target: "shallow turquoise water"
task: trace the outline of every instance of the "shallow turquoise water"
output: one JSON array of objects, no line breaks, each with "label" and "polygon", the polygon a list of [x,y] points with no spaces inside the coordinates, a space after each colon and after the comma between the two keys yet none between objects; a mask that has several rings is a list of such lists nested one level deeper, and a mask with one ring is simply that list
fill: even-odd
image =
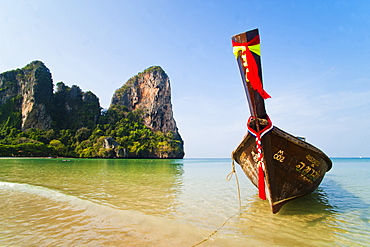
[{"label": "shallow turquoise water", "polygon": [[271,214],[267,201],[258,200],[257,190],[237,168],[242,196],[242,207],[239,211],[235,179],[226,183],[225,177],[231,171],[231,159],[141,160],[59,159],[0,159],[0,246],[194,246],[218,229],[228,219],[225,225],[199,246],[370,246],[370,159],[343,159],[335,158],[333,168],[325,177],[317,191],[310,195],[290,202],[276,215]]}]

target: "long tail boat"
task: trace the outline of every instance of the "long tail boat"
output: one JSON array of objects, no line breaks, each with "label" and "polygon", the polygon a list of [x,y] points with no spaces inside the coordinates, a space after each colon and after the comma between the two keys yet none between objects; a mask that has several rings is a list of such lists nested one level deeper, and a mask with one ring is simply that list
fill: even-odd
[{"label": "long tail boat", "polygon": [[250,111],[250,117],[247,124],[249,130],[239,145],[232,153],[232,157],[241,167],[245,174],[258,189],[260,198],[269,201],[273,213],[277,213],[285,203],[294,199],[311,193],[319,186],[326,172],[330,170],[332,166],[330,158],[317,148],[303,140],[288,133],[273,125],[271,120],[266,112],[265,105],[265,100],[271,96],[263,89],[260,50],[260,38],[258,28],[232,37],[233,52],[237,60],[242,80],[247,97]]}]

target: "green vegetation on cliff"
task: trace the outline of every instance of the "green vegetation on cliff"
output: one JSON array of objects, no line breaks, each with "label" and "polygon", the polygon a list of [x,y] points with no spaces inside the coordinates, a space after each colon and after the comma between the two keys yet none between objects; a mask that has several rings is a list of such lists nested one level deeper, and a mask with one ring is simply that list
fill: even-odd
[{"label": "green vegetation on cliff", "polygon": [[25,131],[12,127],[4,127],[0,129],[0,156],[55,156],[101,158],[167,158],[168,154],[181,152],[178,145],[180,141],[175,139],[172,133],[153,132],[142,123],[140,116],[140,112],[129,112],[118,108],[112,109],[102,113],[98,123],[92,128],[82,127],[76,130],[71,129],[49,130],[44,130],[32,128]]},{"label": "green vegetation on cliff", "polygon": [[[0,156],[15,156],[19,157],[34,156],[53,156],[99,158],[180,158],[184,157],[182,138],[171,132],[165,133],[153,130],[144,125],[141,110],[128,111],[125,106],[113,105],[106,111],[102,111],[97,97],[91,92],[84,92],[77,86],[68,87],[62,82],[56,83],[56,89],[54,93],[50,90],[53,86],[50,72],[41,61],[34,61],[23,68],[0,74]],[[29,121],[26,128],[24,124],[25,119]],[[35,107],[34,111],[31,107]]]}]

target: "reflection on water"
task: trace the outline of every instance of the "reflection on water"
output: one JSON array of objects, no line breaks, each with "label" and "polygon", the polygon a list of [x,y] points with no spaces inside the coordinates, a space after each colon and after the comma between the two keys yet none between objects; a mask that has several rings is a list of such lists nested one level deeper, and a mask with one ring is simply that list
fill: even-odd
[{"label": "reflection on water", "polygon": [[[0,246],[7,246],[151,246],[172,246],[168,243],[190,245],[206,233],[201,230],[196,232],[188,226],[178,224],[164,218],[144,214],[137,211],[127,210],[121,210],[57,192],[37,186],[2,182],[0,185],[2,189],[0,195],[0,218],[2,223],[0,227]],[[178,238],[177,234],[181,231],[186,238]]]},{"label": "reflection on water", "polygon": [[[306,215],[313,214],[327,216],[331,215],[336,212],[334,207],[329,203],[328,196],[321,185],[317,190],[312,193],[308,195],[294,200],[284,206],[281,215]],[[305,208],[305,211],[300,209]]]},{"label": "reflection on water", "polygon": [[370,205],[329,178],[325,180],[316,191],[309,195],[293,200],[286,204],[278,214],[271,214],[267,203],[259,199],[258,195],[254,195],[245,203],[239,218],[235,224],[235,228],[239,230],[241,235],[250,237],[255,245],[276,246],[370,246]]},{"label": "reflection on water", "polygon": [[336,220],[333,208],[328,202],[324,191],[320,187],[319,190],[310,195],[294,200],[286,204],[278,214],[271,214],[267,202],[261,201],[257,195],[250,199],[243,209],[236,225],[239,230],[241,235],[249,236],[257,241],[260,245],[279,246],[305,246],[310,245],[315,246],[332,245],[335,238],[336,227],[334,223]]},{"label": "reflection on water", "polygon": [[[362,246],[370,245],[370,192],[363,188],[369,185],[367,178],[370,173],[370,161],[364,166],[358,166],[362,173],[356,183],[351,177],[351,170],[334,162],[335,169],[331,171],[314,193],[287,203],[278,214],[271,214],[268,203],[259,199],[255,188],[245,176],[239,176],[242,195],[242,207],[239,213],[235,182],[225,182],[225,176],[230,172],[230,159],[144,160],[105,160],[73,159],[66,161],[59,159],[0,159],[0,246],[175,246],[191,246],[201,241],[219,227],[227,218],[232,217],[227,224],[200,246]],[[238,174],[244,174],[238,167]]]},{"label": "reflection on water", "polygon": [[31,159],[27,160],[11,159],[7,161],[6,167],[2,167],[0,175],[2,181],[24,183],[41,186],[63,192],[68,195],[73,195],[93,201],[113,206],[120,209],[130,209],[146,211],[153,213],[158,211],[169,210],[174,206],[174,199],[178,193],[179,187],[181,184],[182,164],[175,161],[167,160],[147,160],[143,162],[139,160],[97,160],[79,159],[63,160]]}]

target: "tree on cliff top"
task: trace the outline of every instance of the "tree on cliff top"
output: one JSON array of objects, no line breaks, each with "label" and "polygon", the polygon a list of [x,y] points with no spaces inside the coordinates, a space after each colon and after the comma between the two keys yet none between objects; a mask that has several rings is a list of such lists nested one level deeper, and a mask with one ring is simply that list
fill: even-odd
[{"label": "tree on cliff top", "polygon": [[[91,92],[84,92],[77,86],[68,87],[62,82],[57,83],[56,92],[52,92],[53,85],[50,72],[41,61],[34,61],[23,68],[0,74],[0,156],[60,156],[83,157],[120,158],[180,158],[184,156],[182,139],[171,131],[167,133],[153,130],[145,125],[143,119],[145,113],[142,109],[130,110],[126,106],[114,105],[102,113],[98,98]],[[164,71],[158,66],[154,66],[140,73],[159,73]],[[28,121],[26,125],[24,119]]]}]

